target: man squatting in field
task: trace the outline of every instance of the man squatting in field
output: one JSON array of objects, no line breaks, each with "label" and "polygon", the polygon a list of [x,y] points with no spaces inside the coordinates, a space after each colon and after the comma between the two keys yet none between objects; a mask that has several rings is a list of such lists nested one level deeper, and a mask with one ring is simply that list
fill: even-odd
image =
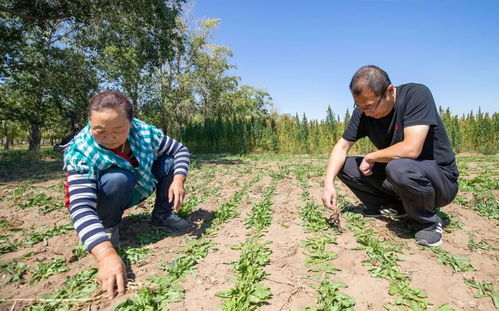
[{"label": "man squatting in field", "polygon": [[164,134],[157,128],[135,118],[133,106],[127,97],[115,91],[105,91],[94,96],[90,101],[88,107],[88,124],[73,140],[64,153],[64,161],[67,172],[67,200],[72,221],[80,239],[88,251],[95,256],[98,266],[98,279],[103,290],[106,290],[110,297],[114,297],[116,287],[119,294],[124,293],[127,280],[126,267],[115,249],[119,244],[119,226],[124,210],[139,203],[148,197],[156,188],[156,199],[151,219],[152,225],[156,227],[167,227],[171,229],[184,232],[192,229],[191,224],[171,212],[178,212],[183,202],[185,192],[184,188],[189,162],[189,152],[185,146]]},{"label": "man squatting in field", "polygon": [[[446,131],[437,110],[430,90],[424,85],[412,83],[401,85],[396,87],[392,85],[386,72],[375,66],[366,66],[359,69],[354,75],[350,84],[355,106],[351,119],[344,133],[331,152],[327,168],[322,199],[325,206],[333,210],[337,209],[337,195],[334,185],[336,176],[345,183],[364,205],[363,215],[373,217],[385,216],[402,217],[405,213],[416,229],[415,238],[417,243],[429,246],[439,246],[442,242],[442,220],[436,213],[436,208],[449,204],[457,194],[458,188],[457,180],[459,175]],[[378,150],[361,157],[346,157],[348,151],[356,141],[367,135]]]}]

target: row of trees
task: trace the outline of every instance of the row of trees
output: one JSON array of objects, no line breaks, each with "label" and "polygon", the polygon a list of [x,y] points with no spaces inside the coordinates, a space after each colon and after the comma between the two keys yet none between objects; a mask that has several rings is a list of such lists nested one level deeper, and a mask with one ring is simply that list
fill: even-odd
[{"label": "row of trees", "polygon": [[[267,92],[247,85],[241,85],[239,77],[231,74],[232,65],[228,61],[232,54],[230,48],[212,43],[213,32],[219,25],[219,19],[207,19],[195,23],[189,14],[190,8],[181,0],[54,0],[48,1],[6,0],[0,6],[0,137],[6,149],[16,140],[28,140],[30,150],[38,150],[42,139],[54,141],[70,133],[68,111],[75,111],[81,124],[86,123],[86,109],[88,98],[102,89],[115,89],[127,94],[133,102],[140,118],[160,127],[171,136],[178,137],[195,152],[252,152],[265,151],[303,153],[312,152],[329,152],[351,117],[348,111],[342,120],[329,108],[323,121],[307,120],[306,116],[281,115],[271,110],[271,98]],[[472,112],[459,118],[448,110],[440,111],[455,150],[488,153],[497,152],[498,116]],[[368,140],[363,140],[354,146],[357,152],[366,152],[374,149]]]},{"label": "row of trees", "polygon": [[[190,124],[182,133],[181,138],[194,152],[234,152],[238,153],[267,151],[274,152],[297,153],[326,153],[331,151],[335,143],[341,136],[350,118],[348,109],[343,121],[328,107],[325,119],[321,121],[313,120],[309,121],[306,117],[273,114],[263,118],[231,119],[218,118],[214,119],[206,119],[202,122]],[[471,112],[460,117],[451,114],[450,109],[444,110],[440,108],[440,114],[447,130],[449,138],[455,152],[476,152],[488,154],[498,153],[499,149],[499,113],[494,113],[490,115],[480,110],[476,113]],[[363,138],[354,145],[353,152],[360,153],[366,153],[376,149],[367,138]]]},{"label": "row of trees", "polygon": [[219,24],[219,19],[211,19],[195,22],[188,16],[189,8],[180,0],[61,0],[43,1],[7,0],[0,7],[0,125],[5,147],[19,135],[28,131],[29,150],[38,150],[42,138],[62,137],[68,130],[67,111],[76,111],[82,124],[86,122],[86,107],[89,98],[99,90],[112,89],[121,91],[129,96],[136,107],[140,117],[162,127],[164,131],[176,137],[187,124],[220,115],[235,117],[261,117],[266,115],[271,100],[267,92],[240,84],[240,78],[228,73],[233,66],[227,62],[232,53],[229,48],[211,43],[212,34]]}]

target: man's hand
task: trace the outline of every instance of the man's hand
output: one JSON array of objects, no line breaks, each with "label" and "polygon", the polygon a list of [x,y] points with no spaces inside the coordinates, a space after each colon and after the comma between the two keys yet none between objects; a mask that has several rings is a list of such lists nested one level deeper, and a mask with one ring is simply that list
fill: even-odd
[{"label": "man's hand", "polygon": [[95,256],[98,262],[98,273],[97,277],[102,289],[107,292],[109,298],[113,298],[116,292],[114,288],[117,288],[117,292],[120,296],[125,293],[126,285],[127,282],[126,269],[125,265],[119,256],[113,248],[110,248],[101,253]]},{"label": "man's hand", "polygon": [[372,167],[373,167],[375,162],[370,160],[369,155],[366,155],[363,159],[359,167],[359,169],[363,175],[367,176],[372,175]]},{"label": "man's hand", "polygon": [[185,195],[184,182],[185,184],[185,176],[181,175],[175,175],[172,184],[171,184],[168,192],[168,196],[169,202],[175,201],[174,202],[173,211],[178,212],[179,211],[183,203]]},{"label": "man's hand", "polygon": [[336,190],[333,183],[330,185],[325,185],[322,197],[322,199],[324,206],[333,211],[335,211],[337,207],[337,195]]}]

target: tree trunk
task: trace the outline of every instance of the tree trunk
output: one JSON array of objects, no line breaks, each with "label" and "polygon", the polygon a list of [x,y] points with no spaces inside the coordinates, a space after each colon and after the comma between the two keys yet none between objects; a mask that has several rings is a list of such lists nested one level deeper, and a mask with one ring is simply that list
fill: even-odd
[{"label": "tree trunk", "polygon": [[29,151],[39,151],[40,149],[41,135],[41,126],[40,124],[35,122],[36,123],[31,123],[30,129],[29,144]]},{"label": "tree trunk", "polygon": [[4,133],[4,138],[5,136],[4,143],[4,150],[9,150],[9,143],[11,139],[8,134],[7,121],[3,120],[5,121],[2,121],[2,125]]}]

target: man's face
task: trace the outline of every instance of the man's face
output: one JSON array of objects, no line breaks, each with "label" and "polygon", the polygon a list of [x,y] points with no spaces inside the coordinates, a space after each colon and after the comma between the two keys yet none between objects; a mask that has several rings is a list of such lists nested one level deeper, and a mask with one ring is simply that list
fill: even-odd
[{"label": "man's face", "polygon": [[354,102],[356,107],[363,111],[366,116],[378,119],[385,116],[392,110],[394,102],[393,98],[393,94],[394,88],[390,85],[381,96],[376,95],[374,92],[369,89],[365,89],[362,93],[357,96],[354,96]]}]

